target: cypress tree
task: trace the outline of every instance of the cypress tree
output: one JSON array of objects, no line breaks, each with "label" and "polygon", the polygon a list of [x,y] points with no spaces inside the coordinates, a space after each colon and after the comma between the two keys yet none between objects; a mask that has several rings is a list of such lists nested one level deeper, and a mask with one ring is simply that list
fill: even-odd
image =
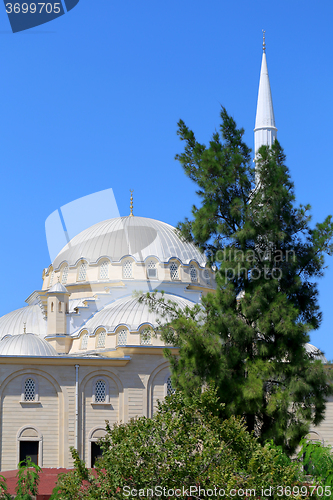
[{"label": "cypress tree", "polygon": [[262,442],[272,439],[288,453],[293,453],[302,437],[307,434],[311,425],[316,425],[323,421],[327,397],[333,393],[327,370],[317,355],[308,353],[305,346],[309,339],[309,332],[318,328],[321,321],[316,280],[323,275],[325,254],[332,254],[333,225],[330,215],[323,223],[310,227],[310,206],[296,206],[294,189],[280,144],[276,140],[271,149],[263,145],[257,153],[255,165],[251,158],[251,151],[243,141],[243,129],[238,129],[232,117],[222,107],[220,131],[214,133],[208,147],[199,143],[183,121],[179,122],[178,134],[185,143],[184,153],[176,156],[187,174],[197,185],[201,205],[192,209],[193,219],[179,224],[178,228],[183,238],[196,244],[208,257],[209,265],[216,270],[216,293],[210,293],[202,299],[202,309],[180,311],[151,295],[149,299],[151,305],[167,312],[169,323],[161,327],[164,339],[179,346],[179,356],[175,357],[168,353],[172,369],[172,380],[175,387],[189,396],[194,393],[198,385],[215,382],[226,416],[239,415],[244,417],[249,431],[253,431]]}]

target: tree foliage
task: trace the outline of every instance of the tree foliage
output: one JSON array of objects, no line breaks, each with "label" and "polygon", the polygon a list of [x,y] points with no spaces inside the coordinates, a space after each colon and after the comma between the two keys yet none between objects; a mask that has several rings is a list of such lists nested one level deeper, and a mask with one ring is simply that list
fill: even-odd
[{"label": "tree foliage", "polygon": [[285,164],[285,155],[277,140],[271,148],[262,146],[257,154],[255,167],[251,159],[250,150],[243,141],[243,130],[237,129],[235,122],[222,107],[220,131],[215,133],[207,147],[197,141],[193,132],[180,120],[178,133],[185,146],[184,152],[177,156],[186,173],[197,185],[201,205],[192,209],[193,219],[180,223],[178,228],[182,237],[198,246],[208,257],[208,264],[216,269],[216,293],[203,297],[201,310],[182,310],[153,294],[143,299],[167,318],[167,324],[161,327],[163,339],[179,347],[179,356],[174,358],[169,351],[174,386],[189,395],[195,392],[196,388],[212,381],[216,383],[220,399],[225,405],[226,416],[237,415],[244,416],[249,431],[255,431],[262,443],[271,439],[289,453],[293,453],[301,438],[307,434],[310,425],[318,425],[324,417],[326,397],[332,393],[328,375],[318,356],[307,354],[305,345],[309,340],[309,331],[318,328],[321,320],[316,280],[323,275],[325,253],[331,255],[333,228],[331,215],[311,229],[310,206],[295,206],[294,187]]},{"label": "tree foliage", "polygon": [[[58,494],[53,497],[65,500],[77,499],[96,500],[133,498],[149,496],[148,488],[152,497],[164,499],[177,496],[171,491],[180,488],[182,498],[201,498],[198,488],[224,490],[226,494],[214,492],[210,498],[224,498],[232,490],[237,491],[251,489],[253,497],[259,498],[263,497],[261,489],[272,487],[272,495],[277,486],[282,484],[302,489],[302,475],[299,465],[291,460],[273,445],[261,446],[253,435],[247,432],[243,421],[232,416],[226,420],[221,420],[220,415],[223,408],[219,402],[215,389],[209,387],[202,393],[198,390],[189,401],[179,392],[166,398],[165,402],[159,404],[157,412],[151,419],[144,417],[132,420],[126,424],[117,424],[112,427],[107,426],[107,436],[100,441],[103,455],[96,468],[96,474],[91,474],[78,457],[76,451],[72,450],[76,466],[73,472],[62,477],[58,484]],[[306,493],[303,497],[300,493],[292,498],[310,498]],[[283,495],[279,498],[290,498]]]}]

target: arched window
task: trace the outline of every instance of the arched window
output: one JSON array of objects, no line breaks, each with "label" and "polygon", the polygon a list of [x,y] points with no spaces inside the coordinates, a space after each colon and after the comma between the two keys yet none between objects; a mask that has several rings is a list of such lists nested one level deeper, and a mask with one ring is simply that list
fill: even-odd
[{"label": "arched window", "polygon": [[127,329],[121,329],[118,333],[118,345],[121,346],[127,345]]},{"label": "arched window", "polygon": [[100,279],[103,280],[108,279],[109,277],[109,262],[107,261],[103,261],[100,266]]},{"label": "arched window", "polygon": [[98,336],[97,347],[97,348],[101,348],[105,347],[106,333],[105,329],[104,331],[101,331]]},{"label": "arched window", "polygon": [[129,279],[133,277],[132,272],[132,261],[130,260],[126,260],[123,264],[123,278],[125,279]]},{"label": "arched window", "polygon": [[63,311],[62,310],[62,306],[60,301],[58,305],[59,312]]},{"label": "arched window", "polygon": [[78,277],[78,281],[85,281],[86,279],[87,268],[87,264],[84,262],[82,262],[79,269]]},{"label": "arched window", "polygon": [[172,385],[171,377],[170,375],[167,379],[166,384],[166,393],[168,396],[174,394],[175,392],[175,390]]},{"label": "arched window", "polygon": [[140,332],[140,344],[143,345],[151,345],[152,332],[151,331],[148,327]]},{"label": "arched window", "polygon": [[53,284],[54,276],[54,275],[55,274],[53,270],[50,276],[49,287],[51,288]]},{"label": "arched window", "polygon": [[52,300],[51,305],[51,312],[54,312],[54,304]]},{"label": "arched window", "polygon": [[152,260],[149,260],[146,265],[147,271],[147,278],[150,279],[157,279],[157,269],[156,262]]},{"label": "arched window", "polygon": [[179,268],[177,263],[175,262],[171,262],[170,267],[170,274],[171,280],[178,280],[179,278]]},{"label": "arched window", "polygon": [[65,285],[67,283],[68,275],[68,271],[69,269],[67,265],[63,268],[62,273],[62,278],[61,283]]},{"label": "arched window", "polygon": [[198,280],[197,271],[196,267],[192,264],[190,266],[190,277],[192,282],[197,282]]},{"label": "arched window", "polygon": [[36,395],[36,391],[35,382],[32,378],[28,378],[25,380],[24,387],[24,401],[35,401]]},{"label": "arched window", "polygon": [[104,380],[97,380],[95,386],[95,403],[102,403],[106,402],[106,384]]},{"label": "arched window", "polygon": [[89,335],[90,334],[86,333],[82,336],[81,343],[81,349],[87,349]]},{"label": "arched window", "polygon": [[207,285],[210,285],[210,274],[208,269],[205,269],[204,272],[204,278],[206,282]]}]

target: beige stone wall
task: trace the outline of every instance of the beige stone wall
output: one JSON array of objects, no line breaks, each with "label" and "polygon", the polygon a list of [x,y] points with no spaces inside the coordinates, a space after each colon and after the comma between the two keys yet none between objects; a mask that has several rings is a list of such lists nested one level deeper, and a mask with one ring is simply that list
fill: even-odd
[{"label": "beige stone wall", "polygon": [[327,403],[326,407],[325,418],[323,422],[318,426],[311,429],[313,431],[313,436],[310,437],[313,439],[317,439],[326,444],[333,445],[333,397],[330,397]]},{"label": "beige stone wall", "polygon": [[[19,366],[15,357],[12,363],[0,363],[1,431],[1,441],[0,470],[11,470],[17,467],[20,431],[24,428],[35,429],[42,442],[39,464],[45,467],[69,467],[73,465],[69,448],[75,445],[75,364],[79,364],[79,430],[78,443],[81,457],[90,463],[91,439],[95,436],[94,432],[105,428],[105,419],[113,423],[118,421],[126,422],[133,417],[152,414],[152,408],[158,398],[163,399],[165,391],[164,386],[165,378],[168,372],[167,363],[161,354],[135,354],[126,366],[101,366],[96,362],[89,365],[86,360],[80,364],[80,359],[72,359],[70,363],[66,359],[67,364],[62,360],[53,360],[54,365],[46,359],[38,361],[38,365],[33,364],[32,360],[21,358]],[[21,402],[24,379],[32,377],[37,382],[39,402],[27,403]],[[97,380],[106,380],[109,404],[93,404],[94,385]]]}]

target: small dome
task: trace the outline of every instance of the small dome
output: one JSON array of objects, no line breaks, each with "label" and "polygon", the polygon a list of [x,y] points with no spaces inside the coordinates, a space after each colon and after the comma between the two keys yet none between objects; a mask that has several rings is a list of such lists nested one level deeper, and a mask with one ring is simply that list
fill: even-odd
[{"label": "small dome", "polygon": [[4,338],[0,341],[0,356],[36,356],[40,357],[49,356],[58,356],[56,351],[48,342],[41,338],[36,335],[29,333],[25,333],[17,335],[9,335]]},{"label": "small dome", "polygon": [[[84,328],[92,332],[101,326],[105,327],[108,331],[115,331],[119,325],[126,325],[130,331],[138,331],[141,325],[148,323],[156,327],[161,316],[156,311],[152,311],[148,304],[141,302],[136,298],[131,296],[116,300],[97,313],[85,323]],[[180,309],[191,308],[196,304],[190,300],[174,295],[165,293],[163,296],[166,302],[171,301],[175,303]]]},{"label": "small dome", "polygon": [[52,293],[61,293],[70,295],[66,287],[59,282],[56,283],[56,284],[52,286],[48,292],[49,294]]},{"label": "small dome", "polygon": [[91,264],[96,263],[102,257],[107,257],[114,262],[119,262],[124,256],[132,255],[137,261],[142,262],[148,257],[155,256],[162,262],[167,262],[172,258],[178,258],[184,265],[195,259],[199,265],[205,266],[206,258],[194,245],[183,240],[176,234],[175,228],[163,222],[148,218],[131,216],[107,220],[96,224],[78,234],[63,248],[53,262],[53,269],[58,269],[63,262],[67,262],[71,266],[75,265],[82,257]]},{"label": "small dome", "polygon": [[326,364],[328,361],[326,357],[324,355],[321,350],[309,343],[306,343],[305,346],[307,353],[315,360],[319,360]]},{"label": "small dome", "polygon": [[43,315],[40,305],[30,305],[10,312],[0,318],[0,339],[6,335],[18,335],[23,333],[24,324],[26,324],[26,330],[43,338],[47,335],[47,323],[43,316]]}]

